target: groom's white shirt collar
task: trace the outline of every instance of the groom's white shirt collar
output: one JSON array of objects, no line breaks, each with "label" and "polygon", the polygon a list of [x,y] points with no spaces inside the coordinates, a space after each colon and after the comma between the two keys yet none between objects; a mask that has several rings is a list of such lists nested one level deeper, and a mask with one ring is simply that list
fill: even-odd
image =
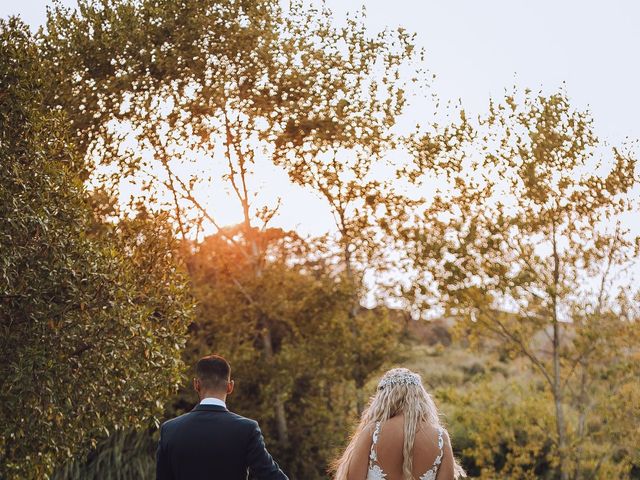
[{"label": "groom's white shirt collar", "polygon": [[220,406],[226,408],[226,404],[223,400],[216,398],[212,397],[208,397],[206,398],[205,398],[200,401],[200,405],[213,405]]}]

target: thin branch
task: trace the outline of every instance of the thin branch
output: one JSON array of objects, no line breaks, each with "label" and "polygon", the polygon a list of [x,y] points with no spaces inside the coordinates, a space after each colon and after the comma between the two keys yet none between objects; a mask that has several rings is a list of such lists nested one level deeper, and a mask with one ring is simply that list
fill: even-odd
[{"label": "thin branch", "polygon": [[169,189],[171,191],[176,211],[176,217],[183,240],[186,238],[186,233],[184,225],[182,218],[182,211],[180,206],[177,192],[174,183],[174,179],[175,175],[169,166],[167,160],[166,155],[163,155],[161,162],[166,171],[169,178],[169,183],[165,182],[165,184]]},{"label": "thin branch", "polygon": [[[244,212],[248,206],[248,199],[246,196],[246,184],[244,189],[245,193],[245,197],[241,192],[236,182],[235,177],[237,173],[234,167],[232,158],[231,149],[234,143],[234,139],[229,122],[227,113],[225,108],[224,112],[225,126],[226,137],[225,135],[225,154],[228,164],[230,173],[229,176],[233,189],[242,205]],[[242,160],[239,158],[241,173],[241,180],[244,176],[244,170],[242,164]],[[245,224],[247,221],[246,214],[245,216]]]},{"label": "thin branch", "polygon": [[550,386],[553,386],[553,382],[549,373],[548,373],[546,368],[543,364],[527,347],[521,338],[512,333],[500,320],[496,319],[492,321],[500,327],[500,331],[498,331],[494,328],[491,327],[489,322],[483,322],[490,330],[510,340],[514,343],[519,346],[523,354],[528,357],[544,376]]}]

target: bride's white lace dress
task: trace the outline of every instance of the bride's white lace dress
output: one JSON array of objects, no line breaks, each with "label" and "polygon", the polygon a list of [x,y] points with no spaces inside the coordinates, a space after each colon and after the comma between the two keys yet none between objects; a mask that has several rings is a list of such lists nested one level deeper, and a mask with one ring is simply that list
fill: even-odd
[{"label": "bride's white lace dress", "polygon": [[[371,449],[369,457],[369,465],[368,469],[367,480],[386,480],[386,475],[378,463],[376,446],[378,441],[381,427],[381,422],[376,422]],[[444,443],[442,427],[438,427],[439,436],[438,441],[439,453],[434,462],[433,466],[425,473],[419,477],[419,480],[436,480],[438,469],[442,461],[443,455],[443,447]]]}]

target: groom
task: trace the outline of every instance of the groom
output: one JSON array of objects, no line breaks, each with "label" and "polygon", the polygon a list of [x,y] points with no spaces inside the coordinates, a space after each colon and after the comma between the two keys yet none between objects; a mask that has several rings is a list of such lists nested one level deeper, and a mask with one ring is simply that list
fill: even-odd
[{"label": "groom", "polygon": [[230,365],[222,356],[210,355],[199,360],[196,366],[196,376],[193,385],[201,401],[192,411],[164,423],[160,431],[160,439],[157,452],[157,480],[246,480],[249,471],[253,480],[288,480],[287,476],[281,471],[266,449],[263,437],[257,422],[232,413],[227,410],[225,402],[227,396],[233,392],[234,384],[230,377]]}]

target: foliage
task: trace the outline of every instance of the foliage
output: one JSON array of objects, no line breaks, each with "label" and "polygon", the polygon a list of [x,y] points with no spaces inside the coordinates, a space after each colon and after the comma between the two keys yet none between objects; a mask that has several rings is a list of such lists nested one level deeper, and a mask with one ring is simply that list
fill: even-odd
[{"label": "foliage", "polygon": [[[310,261],[310,247],[292,234],[270,229],[258,236],[258,242],[265,246],[267,260],[258,278],[253,274],[241,247],[231,245],[223,235],[210,236],[199,245],[188,262],[199,307],[187,353],[188,362],[193,363],[201,355],[215,351],[231,359],[237,391],[228,399],[232,408],[261,422],[270,448],[291,478],[325,478],[326,467],[347,433],[350,422],[353,387],[348,381],[356,353],[369,360],[371,366],[380,365],[388,358],[393,347],[395,327],[381,311],[364,311],[358,320],[369,341],[353,344],[345,305],[351,301],[350,285],[331,275],[331,267],[322,261]],[[277,397],[282,398],[285,411],[287,442],[281,440],[279,420],[272,401]],[[272,353],[265,352],[261,335],[271,335]],[[184,392],[189,404],[194,394]],[[233,235],[236,241],[242,241],[241,235]]]},{"label": "foliage", "polygon": [[553,447],[547,431],[553,430],[553,403],[548,393],[526,377],[524,382],[513,378],[506,379],[495,376],[489,380],[482,378],[466,390],[454,389],[446,386],[439,396],[452,407],[449,421],[457,427],[457,438],[461,439],[459,446],[463,448],[463,457],[468,465],[468,473],[474,477],[490,479],[501,478],[535,479],[542,478],[549,478],[553,471],[548,461],[548,452]]},{"label": "foliage", "polygon": [[138,431],[121,430],[113,432],[108,438],[98,443],[97,447],[86,456],[79,457],[55,470],[52,480],[109,480],[132,479],[150,479],[155,477],[155,454],[157,447],[157,435],[151,435],[148,430]]},{"label": "foliage", "polygon": [[[46,58],[64,80],[46,101],[66,111],[77,133],[90,172],[95,163],[116,165],[114,179],[98,175],[100,183],[117,185],[123,176],[136,185],[149,206],[168,209],[184,237],[198,237],[206,225],[225,235],[214,213],[196,192],[227,187],[237,199],[242,215],[244,244],[254,278],[260,279],[263,253],[253,238],[256,225],[265,230],[279,206],[258,204],[251,174],[257,163],[282,165],[295,183],[311,185],[331,205],[339,230],[337,248],[353,293],[347,309],[355,342],[360,343],[356,317],[364,294],[363,270],[375,266],[385,269],[382,259],[391,241],[376,232],[382,216],[401,217],[403,198],[391,191],[390,184],[369,179],[376,163],[398,143],[392,128],[405,107],[405,85],[417,81],[415,74],[405,79],[405,67],[422,57],[409,34],[402,29],[369,36],[361,16],[350,18],[342,28],[334,25],[330,10],[294,1],[286,10],[276,1],[243,2],[229,1],[138,2],[82,1],[76,13],[54,8],[41,39]],[[360,358],[351,374],[359,391],[375,366]],[[281,399],[274,398],[274,408],[279,411],[280,441],[286,442],[286,424]],[[269,335],[263,336],[263,349],[270,352]],[[346,154],[347,161],[335,158],[337,153]]]},{"label": "foliage", "polygon": [[[327,8],[297,1],[286,7],[276,0],[80,0],[75,12],[56,5],[35,40],[16,19],[1,23],[0,152],[4,168],[0,186],[0,290],[2,410],[0,477],[43,478],[58,464],[57,476],[81,478],[138,477],[152,475],[153,419],[178,383],[186,388],[179,356],[190,365],[202,354],[218,351],[231,359],[238,384],[230,406],[261,421],[270,447],[292,478],[324,478],[327,461],[343,444],[348,427],[361,408],[373,374],[396,359],[400,317],[405,341],[414,327],[411,316],[437,304],[447,318],[420,330],[428,346],[401,347],[402,360],[420,371],[448,414],[454,445],[469,471],[483,478],[617,478],[638,471],[639,300],[625,269],[637,263],[640,242],[622,227],[624,215],[638,214],[630,194],[637,185],[636,160],[628,148],[613,148],[607,156],[587,113],[573,110],[564,91],[548,96],[514,92],[474,123],[461,110],[459,121],[415,133],[402,145],[396,125],[407,104],[406,91],[426,79],[414,37],[401,28],[369,35],[363,12],[338,25]],[[325,200],[335,219],[336,235],[305,242],[294,233],[269,227],[280,204],[261,204],[255,168],[272,165]],[[414,281],[401,288],[406,311],[362,307],[367,293],[393,295],[378,288],[403,261]],[[240,225],[224,228],[206,202],[208,192],[229,189],[243,215]],[[445,181],[433,199],[409,198],[403,185]],[[190,317],[189,297],[178,257],[188,265],[191,293],[200,303],[185,346],[183,334]],[[193,393],[184,389],[169,402],[169,415],[193,405]],[[476,352],[465,352],[450,338],[450,322]],[[404,146],[412,155],[410,164],[395,160]],[[179,256],[174,227],[182,238]]]},{"label": "foliage", "polygon": [[285,128],[274,136],[274,161],[285,168],[292,182],[310,189],[325,201],[335,220],[338,250],[345,273],[355,284],[360,284],[363,271],[385,271],[391,268],[389,253],[392,237],[386,235],[387,224],[403,221],[410,200],[399,192],[397,182],[379,175],[380,170],[388,169],[389,156],[399,147],[399,134],[394,129],[406,106],[405,90],[419,85],[423,78],[422,63],[424,52],[415,46],[415,37],[401,28],[384,30],[376,35],[367,34],[364,9],[360,14],[348,16],[344,27],[334,27],[330,10],[320,9],[291,16],[287,23],[293,52],[304,52],[297,63],[297,74],[307,87],[298,93],[304,98],[304,107],[288,118]]},{"label": "foliage", "polygon": [[[416,172],[445,174],[452,188],[438,194],[416,219],[416,225],[401,232],[414,268],[421,275],[416,288],[423,294],[434,293],[449,314],[459,319],[458,327],[473,339],[490,337],[505,345],[507,355],[525,357],[543,380],[554,401],[555,429],[547,431],[553,444],[548,458],[561,478],[591,478],[603,475],[611,460],[624,468],[630,454],[616,444],[620,434],[627,435],[625,422],[614,426],[599,411],[610,403],[607,393],[629,388],[637,392],[637,367],[634,363],[639,332],[637,315],[621,315],[624,306],[633,303],[623,272],[637,260],[640,243],[621,226],[620,217],[636,210],[630,192],[637,183],[635,159],[626,151],[613,148],[610,162],[597,161],[602,151],[588,114],[573,110],[563,92],[546,97],[526,94],[507,97],[503,103],[491,104],[489,114],[472,129],[463,114],[457,129],[473,148],[461,142],[450,156],[433,147],[435,135],[416,138],[412,146],[416,159]],[[634,415],[632,403],[619,405],[630,419]]]},{"label": "foliage", "polygon": [[[405,84],[417,81],[417,75],[405,80],[404,66],[422,56],[413,43],[413,37],[402,29],[368,36],[361,16],[351,17],[343,27],[335,27],[330,11],[294,1],[284,12],[278,1],[241,2],[212,0],[117,2],[102,0],[81,0],[77,11],[54,7],[40,39],[45,57],[60,80],[46,102],[67,112],[90,172],[96,163],[117,163],[116,176],[133,176],[157,203],[168,202],[182,228],[189,230],[188,220],[205,220],[216,225],[214,212],[204,210],[193,190],[215,186],[211,173],[228,164],[223,181],[238,197],[243,209],[255,208],[268,217],[272,206],[251,205],[247,180],[255,163],[273,160],[286,166],[295,182],[312,185],[334,207],[346,201],[346,211],[336,213],[355,217],[341,220],[353,243],[381,200],[382,185],[367,178],[373,162],[398,143],[391,129],[405,106]],[[205,160],[204,174],[192,172],[193,156]],[[349,155],[347,164],[334,158],[340,149]]]},{"label": "foliage", "polygon": [[113,430],[146,426],[180,381],[180,355],[190,311],[187,288],[176,264],[173,234],[164,218],[143,216],[106,228],[107,233],[98,234],[84,187],[74,174],[75,153],[61,114],[43,109],[43,91],[49,87],[49,77],[27,28],[14,18],[0,23],[0,155],[4,167],[0,187],[0,317],[1,322],[0,363],[2,417],[0,435],[0,475],[4,478],[46,478],[55,464],[84,451]]}]

